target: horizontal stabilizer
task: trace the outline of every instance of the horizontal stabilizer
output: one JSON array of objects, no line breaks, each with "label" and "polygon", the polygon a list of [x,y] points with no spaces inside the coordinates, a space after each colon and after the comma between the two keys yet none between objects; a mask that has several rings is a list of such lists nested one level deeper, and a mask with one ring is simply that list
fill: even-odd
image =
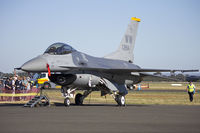
[{"label": "horizontal stabilizer", "polygon": [[152,78],[153,77],[154,78],[167,80],[172,81],[181,81],[179,79],[167,77],[156,75],[151,74],[147,73],[140,73],[141,76],[146,77],[151,77]]}]

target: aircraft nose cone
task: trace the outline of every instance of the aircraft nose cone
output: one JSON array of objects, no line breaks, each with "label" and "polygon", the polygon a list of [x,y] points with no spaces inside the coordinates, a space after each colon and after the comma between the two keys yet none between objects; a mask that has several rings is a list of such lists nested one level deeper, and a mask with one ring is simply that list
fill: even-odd
[{"label": "aircraft nose cone", "polygon": [[23,64],[21,67],[22,70],[30,72],[42,72],[47,71],[47,70],[46,66],[47,62],[44,58],[40,57],[35,57],[37,58],[34,58]]}]

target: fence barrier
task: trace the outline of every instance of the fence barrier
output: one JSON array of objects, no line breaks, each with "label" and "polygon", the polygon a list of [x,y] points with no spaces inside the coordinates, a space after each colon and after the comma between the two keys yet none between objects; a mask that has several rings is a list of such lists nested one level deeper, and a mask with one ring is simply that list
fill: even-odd
[{"label": "fence barrier", "polygon": [[4,88],[0,88],[0,101],[26,101],[30,100],[37,95],[39,95],[40,91],[40,88],[36,88],[35,86],[33,87],[29,90],[9,90]]}]

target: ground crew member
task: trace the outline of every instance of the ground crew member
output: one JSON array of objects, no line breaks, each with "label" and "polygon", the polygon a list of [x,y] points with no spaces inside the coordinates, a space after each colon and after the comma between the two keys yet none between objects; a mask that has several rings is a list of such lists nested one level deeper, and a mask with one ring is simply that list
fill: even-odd
[{"label": "ground crew member", "polygon": [[186,89],[189,95],[190,102],[194,101],[193,100],[193,96],[195,92],[195,85],[191,82],[190,81]]}]

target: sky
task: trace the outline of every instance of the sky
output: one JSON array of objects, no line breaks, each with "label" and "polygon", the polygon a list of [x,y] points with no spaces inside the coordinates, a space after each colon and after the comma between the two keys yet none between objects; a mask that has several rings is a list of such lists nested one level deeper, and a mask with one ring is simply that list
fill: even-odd
[{"label": "sky", "polygon": [[200,69],[200,14],[200,0],[0,0],[0,72],[12,72],[15,67],[19,67],[24,63],[30,59],[44,53],[48,46],[56,42],[63,42],[68,44],[79,51],[98,57],[102,57],[116,50],[124,34],[131,17],[137,17],[141,19],[138,30],[134,52],[134,64],[136,64],[143,68],[166,69]]}]

